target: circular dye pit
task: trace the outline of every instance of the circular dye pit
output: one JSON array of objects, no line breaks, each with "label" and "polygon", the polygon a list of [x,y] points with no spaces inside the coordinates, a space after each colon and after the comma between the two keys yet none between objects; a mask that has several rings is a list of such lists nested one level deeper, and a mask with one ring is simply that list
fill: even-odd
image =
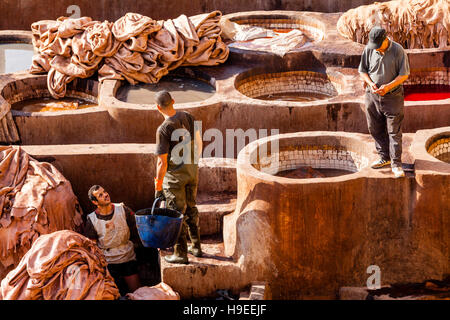
[{"label": "circular dye pit", "polygon": [[[286,52],[293,49],[303,47],[313,42],[321,41],[324,37],[324,27],[321,22],[309,16],[296,14],[287,15],[279,14],[266,14],[260,12],[252,14],[239,13],[224,16],[230,23],[225,25],[235,29],[229,34],[234,34],[232,39],[226,39],[227,32],[224,32],[225,41],[230,48],[235,48],[247,50],[261,51]],[[234,28],[232,24],[238,24]]]},{"label": "circular dye pit", "polygon": [[446,67],[441,67],[437,68],[411,69],[410,76],[404,84],[404,93],[405,101],[434,101],[450,99],[450,82],[449,75],[450,69]]},{"label": "circular dye pit", "polygon": [[26,112],[59,112],[70,111],[89,108],[90,107],[96,107],[97,103],[94,101],[90,101],[85,99],[77,98],[66,97],[61,99],[45,98],[39,98],[29,99],[12,104],[11,109]]},{"label": "circular dye pit", "polygon": [[184,103],[202,101],[207,99],[214,95],[215,91],[215,88],[207,82],[202,80],[193,78],[176,76],[166,76],[157,83],[155,84],[144,84],[134,85],[126,84],[120,87],[117,92],[116,98],[124,102],[136,104],[155,104],[155,96],[158,91],[165,90],[171,93],[175,103]]},{"label": "circular dye pit", "polygon": [[427,148],[428,153],[430,154],[437,159],[444,162],[449,163],[450,163],[450,135],[443,135],[445,136],[441,136],[434,138]]},{"label": "circular dye pit", "polygon": [[276,176],[295,179],[325,178],[336,177],[357,172],[368,165],[368,159],[362,156],[341,146],[325,145],[318,145],[307,143],[296,145],[281,148],[279,153],[263,159],[256,167],[260,170]]},{"label": "circular dye pit", "polygon": [[32,62],[32,58],[34,54],[33,44],[23,43],[0,43],[0,73],[11,73],[15,72],[24,71],[30,68]]},{"label": "circular dye pit", "polygon": [[288,71],[290,72],[268,73],[253,75],[251,73],[242,75],[236,79],[235,85],[238,91],[247,96],[254,99],[274,101],[283,101],[306,102],[329,99],[339,94],[343,88],[343,82],[338,75],[309,71]]},{"label": "circular dye pit", "polygon": [[97,102],[98,88],[98,82],[90,79],[76,79],[67,85],[66,97],[61,99],[56,99],[52,98],[47,87],[47,76],[32,76],[28,75],[24,78],[9,82],[1,90],[1,95],[11,106],[11,110],[14,116],[22,112],[29,113],[38,112],[42,113],[51,112],[63,112],[74,111],[98,106]]},{"label": "circular dye pit", "polygon": [[[260,148],[255,149],[249,158],[254,160],[251,165],[258,170],[274,176],[296,179],[325,178],[336,177],[357,172],[368,166],[368,158],[364,154],[360,152],[359,142],[347,138],[339,140],[334,137],[319,136],[311,137],[306,136],[302,137],[282,138],[277,141],[278,145],[278,150],[274,149],[273,142],[266,144],[262,144]],[[271,154],[264,156],[265,149],[271,150]],[[255,158],[258,153],[259,157]]]},{"label": "circular dye pit", "polygon": [[429,101],[450,99],[450,85],[408,85],[404,87],[404,97],[405,101]]}]

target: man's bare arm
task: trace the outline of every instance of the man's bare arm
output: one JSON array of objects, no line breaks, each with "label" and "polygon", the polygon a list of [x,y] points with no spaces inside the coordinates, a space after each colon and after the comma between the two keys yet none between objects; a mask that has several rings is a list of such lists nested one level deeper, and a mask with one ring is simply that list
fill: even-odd
[{"label": "man's bare arm", "polygon": [[203,145],[203,144],[200,130],[196,130],[195,133],[194,143],[195,145],[195,158],[194,160],[197,165],[199,161],[199,158],[201,158]]},{"label": "man's bare arm", "polygon": [[156,177],[155,190],[157,191],[161,191],[162,189],[162,181],[167,171],[167,158],[168,154],[166,153],[167,154],[158,155],[156,173]]}]

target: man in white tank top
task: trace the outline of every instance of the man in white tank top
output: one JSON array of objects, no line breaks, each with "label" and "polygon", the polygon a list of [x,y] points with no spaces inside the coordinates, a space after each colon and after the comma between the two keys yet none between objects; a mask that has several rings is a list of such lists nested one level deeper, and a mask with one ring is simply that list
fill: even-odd
[{"label": "man in white tank top", "polygon": [[129,292],[133,292],[140,287],[136,257],[133,243],[130,239],[130,228],[135,235],[137,232],[134,220],[134,213],[122,203],[112,203],[109,195],[100,185],[94,185],[89,190],[88,195],[92,203],[98,208],[87,216],[84,234],[89,238],[95,241],[103,253],[108,264],[108,269],[117,283],[123,277],[128,287]]}]

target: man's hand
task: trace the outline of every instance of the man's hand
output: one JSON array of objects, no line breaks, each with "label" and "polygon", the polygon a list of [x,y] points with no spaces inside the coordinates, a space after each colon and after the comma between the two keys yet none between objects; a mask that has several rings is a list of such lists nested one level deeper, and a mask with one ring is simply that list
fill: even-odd
[{"label": "man's hand", "polygon": [[383,85],[378,89],[374,91],[374,92],[382,96],[383,96],[390,91],[390,87],[387,85]]},{"label": "man's hand", "polygon": [[371,79],[367,73],[360,73],[360,76],[364,83],[364,89],[368,86],[370,87],[372,92],[374,92],[378,89],[376,85]]},{"label": "man's hand", "polygon": [[372,82],[373,83],[369,84],[372,92],[376,93],[377,90],[379,90],[376,84]]},{"label": "man's hand", "polygon": [[165,198],[162,190],[156,190],[155,193],[155,199],[157,198],[161,198],[159,199],[164,200],[164,198]]}]

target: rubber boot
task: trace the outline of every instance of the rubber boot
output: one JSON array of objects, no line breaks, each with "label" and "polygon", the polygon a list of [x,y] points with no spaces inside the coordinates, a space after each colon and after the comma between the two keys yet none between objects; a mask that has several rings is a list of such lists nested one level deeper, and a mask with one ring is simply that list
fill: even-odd
[{"label": "rubber boot", "polygon": [[203,255],[202,251],[200,247],[196,247],[193,245],[189,245],[188,248],[188,252],[195,256],[196,257],[202,257]]},{"label": "rubber boot", "polygon": [[180,264],[188,264],[187,249],[186,228],[185,224],[183,223],[181,232],[177,242],[174,247],[174,253],[173,255],[165,256],[164,258],[167,262],[171,263]]},{"label": "rubber boot", "polygon": [[175,254],[171,255],[169,255],[164,257],[165,261],[170,262],[168,263],[179,264],[188,264],[189,262],[187,256],[183,257],[184,256],[178,256]]},{"label": "rubber boot", "polygon": [[191,241],[192,244],[188,246],[188,252],[192,254],[196,257],[202,257],[203,254],[201,249],[200,236],[199,228],[196,225],[193,229],[192,226],[189,229],[189,234]]}]

